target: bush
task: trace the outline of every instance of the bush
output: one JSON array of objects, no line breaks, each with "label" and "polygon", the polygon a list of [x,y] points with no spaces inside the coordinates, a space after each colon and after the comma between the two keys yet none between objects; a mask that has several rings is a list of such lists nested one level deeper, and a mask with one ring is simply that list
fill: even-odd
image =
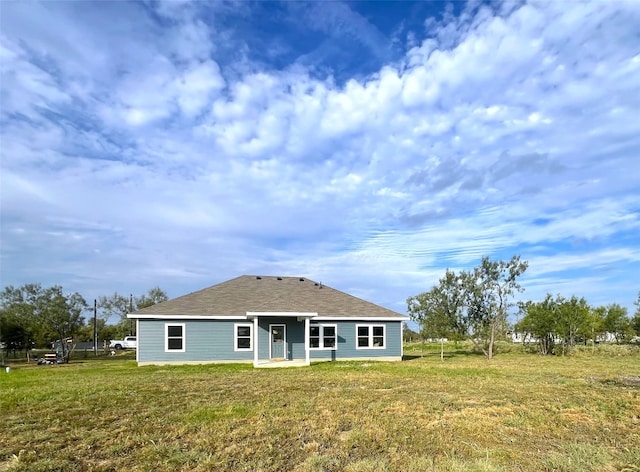
[{"label": "bush", "polygon": [[579,345],[575,346],[569,350],[568,355],[575,357],[595,356],[616,357],[624,357],[640,355],[640,346],[627,344],[626,345],[614,344],[598,344],[594,346],[592,345]]}]

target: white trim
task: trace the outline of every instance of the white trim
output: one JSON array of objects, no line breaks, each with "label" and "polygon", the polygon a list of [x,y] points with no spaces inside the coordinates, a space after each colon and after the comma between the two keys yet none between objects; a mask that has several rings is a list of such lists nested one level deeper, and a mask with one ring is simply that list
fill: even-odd
[{"label": "white trim", "polygon": [[308,312],[246,312],[246,315],[184,315],[176,314],[172,315],[160,314],[155,315],[151,314],[127,314],[127,318],[132,319],[158,319],[181,320],[243,320],[252,319],[259,316],[284,317],[296,317],[305,319],[310,318],[319,321],[397,321],[397,322],[410,320],[409,316],[395,317],[368,317],[346,316],[320,316],[316,313]]},{"label": "white trim", "polygon": [[[234,323],[234,342],[233,346],[235,352],[248,352],[253,350],[253,323]],[[249,332],[250,348],[238,348],[238,327],[249,327]],[[242,338],[246,338],[246,336],[242,336]]]},{"label": "white trim", "polygon": [[254,367],[257,366],[259,359],[259,351],[258,347],[259,335],[259,330],[258,317],[253,318],[253,322],[254,350]]},{"label": "white trim", "polygon": [[287,325],[283,323],[276,323],[272,324],[269,324],[268,338],[269,342],[269,360],[273,359],[272,352],[272,327],[279,326],[283,328],[283,357],[286,361],[288,358],[287,333]]},{"label": "white trim", "polygon": [[[355,346],[356,350],[382,350],[387,348],[386,333],[386,325],[382,324],[355,324]],[[383,346],[373,346],[373,340],[374,336],[373,333],[373,327],[383,327]],[[358,339],[363,336],[358,336],[358,329],[361,327],[369,327],[368,340],[368,346],[359,346]]]},{"label": "white trim", "polygon": [[291,317],[306,318],[317,317],[319,313],[313,312],[246,312],[246,316],[249,320],[255,317]]},{"label": "white trim", "polygon": [[[165,343],[165,352],[170,353],[186,352],[186,328],[185,323],[165,323],[164,337]],[[168,344],[169,339],[168,332],[170,326],[182,326],[182,337],[181,335],[182,343],[182,349],[178,350],[179,349],[169,349]]]},{"label": "white trim", "polygon": [[148,314],[143,314],[139,315],[133,314],[127,314],[127,318],[134,319],[159,319],[182,320],[246,320],[247,316],[241,315],[226,316],[214,315],[210,316],[206,315],[182,315],[178,314],[170,315],[161,314],[156,315]]},{"label": "white trim", "polygon": [[[338,328],[337,324],[321,323],[314,323],[309,325],[309,331],[311,326],[317,326],[320,328],[319,333],[319,347],[312,347],[310,344],[310,339],[311,337],[309,332],[309,349],[315,351],[338,351]],[[334,327],[334,332],[335,342],[334,347],[324,347],[324,327]]]},{"label": "white trim", "polygon": [[139,324],[139,320],[136,320],[136,337],[137,341],[136,356],[136,362],[139,362],[140,344],[139,330],[140,328]]},{"label": "white trim", "polygon": [[243,360],[186,360],[164,361],[166,360],[158,361],[143,361],[138,363],[138,366],[154,366],[187,365],[194,365],[217,364],[251,364],[252,360],[248,360]]},{"label": "white trim", "polygon": [[392,321],[396,322],[407,321],[411,319],[408,317],[355,317],[357,316],[348,317],[319,316],[314,318],[314,321],[351,321],[358,322],[362,321],[367,322],[381,322]]},{"label": "white trim", "polygon": [[310,342],[309,335],[310,319],[305,317],[304,322],[304,327],[305,333],[304,337],[305,349],[305,361],[307,365],[310,365]]}]

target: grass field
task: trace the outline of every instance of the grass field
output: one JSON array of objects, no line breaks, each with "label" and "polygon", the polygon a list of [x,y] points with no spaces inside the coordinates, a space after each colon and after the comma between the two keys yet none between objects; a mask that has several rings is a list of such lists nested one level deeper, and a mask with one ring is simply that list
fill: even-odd
[{"label": "grass field", "polygon": [[[141,471],[210,470],[245,471],[640,471],[640,355],[549,357],[517,353],[501,354],[492,361],[460,351],[440,362],[439,353],[427,350],[425,355],[397,363],[319,363],[306,368],[259,370],[246,365],[139,367],[125,355],[103,360],[81,359],[66,366],[18,366],[8,374],[0,372],[0,471]],[[422,349],[407,352],[417,356]]]}]

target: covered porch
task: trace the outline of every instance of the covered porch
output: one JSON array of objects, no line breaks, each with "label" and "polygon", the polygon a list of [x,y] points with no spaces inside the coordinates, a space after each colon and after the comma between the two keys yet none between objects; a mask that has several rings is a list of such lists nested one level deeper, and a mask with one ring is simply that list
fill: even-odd
[{"label": "covered porch", "polygon": [[253,363],[255,368],[277,368],[310,366],[310,347],[309,332],[310,320],[319,314],[311,312],[246,312],[247,319],[253,321],[253,350],[254,356]]}]

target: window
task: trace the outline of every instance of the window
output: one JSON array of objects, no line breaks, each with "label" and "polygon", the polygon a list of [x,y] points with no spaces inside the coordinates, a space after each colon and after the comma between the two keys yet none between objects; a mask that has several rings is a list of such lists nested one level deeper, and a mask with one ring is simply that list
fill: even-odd
[{"label": "window", "polygon": [[165,324],[165,352],[185,352],[185,324]]},{"label": "window", "polygon": [[252,334],[253,324],[234,324],[234,351],[252,351]]},{"label": "window", "polygon": [[312,324],[310,327],[309,335],[310,349],[322,349],[333,350],[337,349],[337,327],[334,325],[328,325]]},{"label": "window", "polygon": [[357,335],[356,344],[357,349],[385,349],[385,325],[356,325],[356,331]]}]

